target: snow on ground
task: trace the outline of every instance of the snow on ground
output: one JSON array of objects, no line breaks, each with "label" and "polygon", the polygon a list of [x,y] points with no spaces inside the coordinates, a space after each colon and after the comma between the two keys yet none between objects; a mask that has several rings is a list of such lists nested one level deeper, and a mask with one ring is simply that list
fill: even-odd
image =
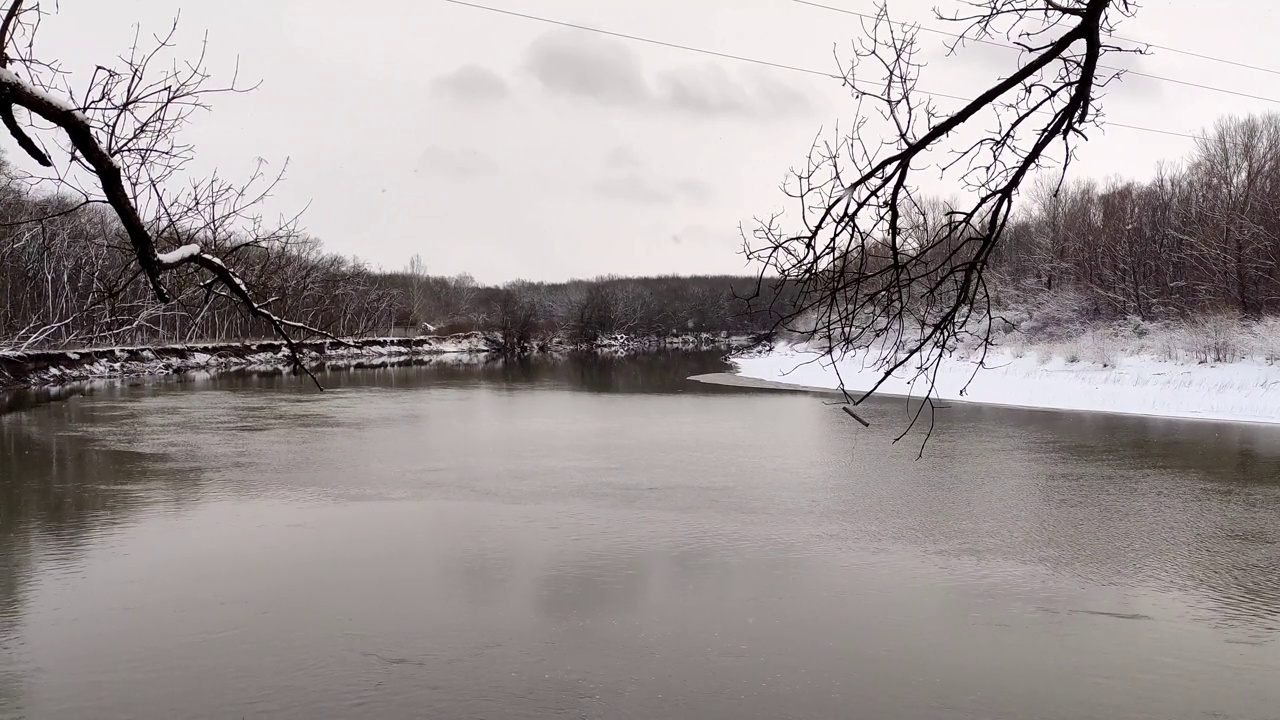
[{"label": "snow on ground", "polygon": [[[981,370],[973,361],[953,357],[945,361],[938,374],[936,395],[939,399],[1021,407],[1236,421],[1280,423],[1280,367],[1257,359],[1226,363],[1173,362],[1148,356],[1127,356],[1107,365],[1084,361],[1070,362],[1045,350],[1018,351],[1018,355],[996,352],[989,354]],[[829,389],[839,388],[836,367],[828,360],[802,346],[779,346],[769,352],[732,360],[740,376],[783,384]],[[870,388],[880,377],[879,371],[865,367],[865,354],[841,358],[837,365],[845,387],[852,395]],[[911,382],[909,372],[901,372],[881,386],[878,394],[921,397],[927,388],[924,380]]]}]

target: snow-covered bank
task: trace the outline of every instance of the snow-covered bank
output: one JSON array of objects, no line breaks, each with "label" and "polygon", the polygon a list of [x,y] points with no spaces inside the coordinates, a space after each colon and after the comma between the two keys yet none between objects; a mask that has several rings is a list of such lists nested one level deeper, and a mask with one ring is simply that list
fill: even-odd
[{"label": "snow-covered bank", "polygon": [[[1105,364],[1083,361],[1070,362],[1047,351],[1019,349],[1019,356],[995,351],[987,356],[984,368],[978,369],[974,362],[954,357],[945,362],[938,373],[935,396],[941,399],[1020,407],[1252,422],[1280,423],[1280,367],[1260,359],[1223,363],[1197,363],[1168,361],[1146,356],[1127,357]],[[848,356],[834,364],[802,346],[778,346],[769,351],[732,359],[739,376],[794,386],[835,389],[843,379],[845,388],[853,394],[869,389],[881,375],[866,366],[865,355]],[[921,396],[927,388],[923,380],[912,381],[905,371],[887,381],[878,392],[884,395]]]},{"label": "snow-covered bank", "polygon": [[560,337],[543,338],[535,341],[528,350],[538,352],[582,352],[601,351],[605,352],[660,349],[695,350],[722,348],[741,348],[751,346],[758,342],[758,336],[742,335],[731,335],[727,333],[686,332],[661,335],[630,335],[626,334],[604,335],[591,342],[573,342]]},{"label": "snow-covered bank", "polygon": [[[0,388],[60,384],[90,380],[247,368],[284,368],[292,364],[288,348],[282,341],[271,341],[61,350],[13,351],[0,350]],[[504,345],[498,334],[475,332],[457,335],[389,338],[353,338],[343,342],[321,341],[298,343],[301,354],[309,367],[348,367],[385,366],[458,355],[486,355],[504,352]],[[590,343],[570,343],[557,338],[542,339],[520,351],[552,354],[584,351],[614,353],[664,349],[693,350],[737,347],[750,344],[754,339],[706,333],[685,333],[659,336],[607,336]]]},{"label": "snow-covered bank", "polygon": [[[94,379],[173,374],[201,370],[213,370],[243,367],[282,367],[291,364],[288,348],[281,340],[237,343],[211,343],[146,347],[125,347],[59,351],[0,351],[0,387],[62,383]],[[488,353],[498,348],[493,337],[479,333],[443,337],[350,339],[343,343],[319,341],[298,343],[301,354],[306,362],[315,364],[462,353]]]}]

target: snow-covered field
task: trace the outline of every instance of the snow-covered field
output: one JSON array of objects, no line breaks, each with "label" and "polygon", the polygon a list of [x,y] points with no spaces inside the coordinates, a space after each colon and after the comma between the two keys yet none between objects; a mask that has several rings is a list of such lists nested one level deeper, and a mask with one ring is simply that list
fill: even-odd
[{"label": "snow-covered field", "polygon": [[[938,374],[935,398],[1020,407],[1270,423],[1280,423],[1280,366],[1257,357],[1217,363],[1167,360],[1149,355],[1119,357],[1105,364],[1083,360],[1070,361],[1048,349],[1020,348],[1015,352],[992,351],[980,370],[974,362],[958,358],[947,359]],[[866,367],[865,355],[847,356],[835,364],[804,347],[783,345],[768,352],[733,360],[739,376],[783,384],[836,390],[843,378],[844,387],[852,394],[868,389],[880,378],[880,372]],[[879,394],[922,396],[927,387],[923,380],[912,383],[908,372],[881,385]]]}]

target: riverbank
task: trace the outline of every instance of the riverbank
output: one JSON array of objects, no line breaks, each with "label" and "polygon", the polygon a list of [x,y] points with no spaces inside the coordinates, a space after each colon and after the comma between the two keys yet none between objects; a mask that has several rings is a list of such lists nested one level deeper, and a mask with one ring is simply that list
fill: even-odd
[{"label": "riverbank", "polygon": [[[1067,358],[1048,349],[1019,349],[1018,354],[998,349],[990,353],[980,369],[975,361],[953,356],[941,365],[933,392],[935,399],[1014,407],[1260,423],[1280,423],[1280,367],[1261,358],[1246,358],[1233,362],[1195,362],[1164,360],[1149,356],[1127,356],[1105,363]],[[834,363],[802,345],[784,345],[732,359],[737,376],[756,386],[832,391],[842,386],[853,395],[869,390],[881,377],[862,354],[847,356]],[[928,389],[926,381],[900,372],[883,384],[877,395],[921,398]]]},{"label": "riverbank", "polygon": [[[66,350],[0,351],[0,389],[61,384],[93,380],[165,375],[246,368],[285,369],[292,363],[288,348],[281,340],[228,343],[204,343],[142,347],[121,347]],[[297,343],[305,362],[309,367],[339,363],[351,365],[409,362],[413,359],[463,355],[495,355],[507,352],[499,336],[493,333],[476,332],[456,335],[403,338],[376,337],[347,339],[342,342],[316,341]],[[688,333],[669,336],[608,336],[591,343],[572,343],[553,337],[522,348],[521,353],[563,353],[579,351],[623,352],[633,350],[669,348],[680,349],[732,348],[749,344],[752,339],[704,333]]]},{"label": "riverbank", "polygon": [[[122,347],[56,351],[0,352],[0,386],[31,386],[100,379],[175,374],[200,370],[214,370],[241,367],[287,367],[291,361],[288,349],[283,341],[268,341],[229,343],[203,343],[146,347]],[[328,341],[300,342],[297,347],[307,363],[368,358],[455,353],[487,353],[497,348],[491,338],[479,333],[444,337],[398,338],[361,338],[346,340],[345,344]]]}]

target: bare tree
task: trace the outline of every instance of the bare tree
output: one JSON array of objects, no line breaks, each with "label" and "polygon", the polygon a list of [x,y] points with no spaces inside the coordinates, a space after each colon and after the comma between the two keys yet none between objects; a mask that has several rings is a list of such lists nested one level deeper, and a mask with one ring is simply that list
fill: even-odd
[{"label": "bare tree", "polygon": [[494,324],[501,337],[501,347],[508,352],[519,353],[528,351],[537,335],[540,313],[537,293],[531,292],[531,284],[521,281],[514,281],[499,289],[493,301],[491,311]]},{"label": "bare tree", "polygon": [[18,147],[48,173],[28,178],[80,199],[78,206],[106,204],[118,218],[137,272],[127,280],[144,277],[158,303],[176,300],[165,280],[177,273],[196,271],[207,278],[198,285],[206,303],[220,297],[236,301],[252,316],[268,324],[288,345],[296,369],[303,367],[293,333],[337,338],[324,331],[277,315],[255,297],[244,278],[223,260],[252,247],[264,247],[294,234],[296,217],[269,228],[256,209],[283,175],[266,176],[262,166],[244,183],[233,183],[218,177],[184,181],[184,173],[195,151],[180,135],[197,110],[207,109],[210,96],[248,91],[235,77],[226,85],[214,84],[204,62],[204,51],[190,61],[172,58],[177,23],[148,42],[138,33],[131,47],[114,65],[100,64],[86,84],[77,88],[55,60],[41,56],[35,48],[36,35],[46,14],[38,4],[24,6],[23,0],[10,0],[0,23],[0,119]]},{"label": "bare tree", "polygon": [[[1101,91],[1123,73],[1102,62],[1108,54],[1137,52],[1109,41],[1114,25],[1137,9],[1132,0],[969,0],[970,13],[938,18],[963,26],[950,51],[967,42],[1005,42],[1021,50],[1017,69],[953,112],[942,114],[917,86],[920,65],[915,28],[891,21],[884,3],[868,26],[844,77],[860,106],[851,130],[814,144],[805,167],[795,171],[783,190],[798,203],[799,230],[784,228],[782,212],[762,220],[744,243],[744,252],[762,268],[757,286],[795,284],[799,298],[794,308],[779,313],[777,329],[814,336],[831,356],[863,351],[881,379],[858,397],[845,392],[846,402],[860,403],[899,370],[912,373],[929,388],[903,436],[916,424],[927,406],[932,428],[934,384],[941,361],[961,342],[977,342],[984,355],[991,338],[991,300],[985,276],[990,261],[1009,223],[1020,188],[1039,170],[1052,167],[1061,178],[1072,159],[1076,144],[1101,123]],[[930,215],[917,187],[921,174],[940,171],[964,189],[963,197],[947,207],[940,223],[921,222]],[[976,141],[957,140],[968,132]]]},{"label": "bare tree", "polygon": [[416,330],[421,330],[426,321],[426,308],[428,284],[430,280],[425,263],[420,254],[415,253],[410,259],[405,271],[408,278],[408,307],[410,314],[410,320]]}]

